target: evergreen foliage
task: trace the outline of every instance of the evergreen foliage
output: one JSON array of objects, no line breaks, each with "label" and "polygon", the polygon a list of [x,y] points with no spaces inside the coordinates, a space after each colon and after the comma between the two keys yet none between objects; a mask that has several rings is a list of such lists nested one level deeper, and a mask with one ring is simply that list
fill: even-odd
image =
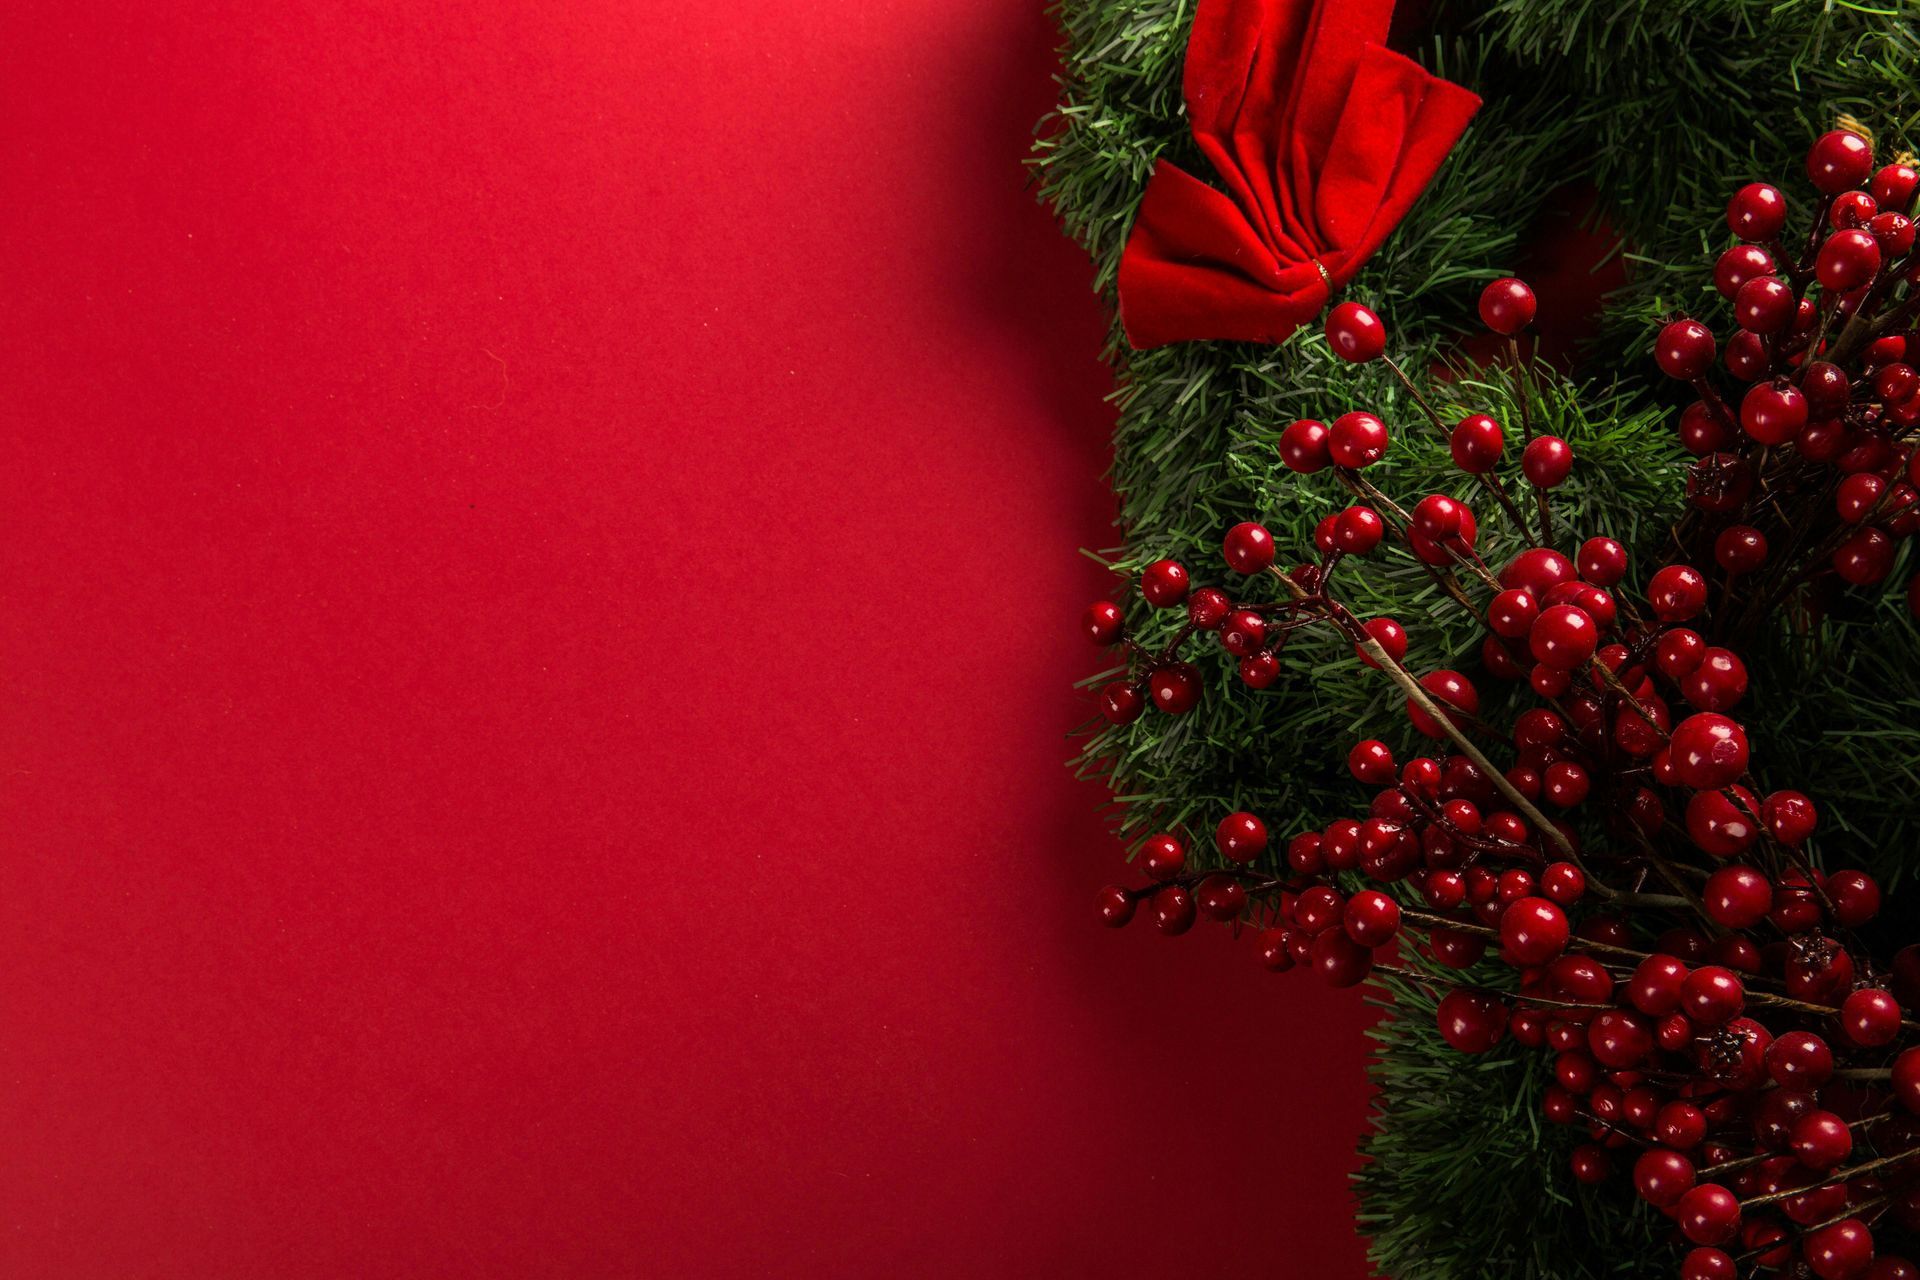
[{"label": "evergreen foliage", "polygon": [[[1920,127],[1920,106],[1908,90],[1920,68],[1920,4],[1790,0],[1439,0],[1405,51],[1487,100],[1469,132],[1411,214],[1343,295],[1374,307],[1390,326],[1390,352],[1411,370],[1443,361],[1485,281],[1514,271],[1534,220],[1561,187],[1591,183],[1601,216],[1626,239],[1630,283],[1608,303],[1600,340],[1570,381],[1536,369],[1523,390],[1506,375],[1453,372],[1427,390],[1446,420],[1477,410],[1512,423],[1518,395],[1576,449],[1575,477],[1555,495],[1556,528],[1620,537],[1646,566],[1679,503],[1681,461],[1670,423],[1678,401],[1648,356],[1656,317],[1683,307],[1724,331],[1726,314],[1709,281],[1713,254],[1728,242],[1721,216],[1728,194],[1747,180],[1772,180],[1805,202],[1799,167],[1808,141],[1845,114],[1865,123],[1888,158]],[[1672,1265],[1657,1219],[1617,1187],[1588,1193],[1565,1176],[1568,1136],[1538,1121],[1542,1066],[1512,1047],[1469,1061],[1443,1046],[1433,1028],[1430,995],[1388,977],[1395,1015],[1377,1028],[1379,1101],[1359,1188],[1377,1266],[1396,1278],[1630,1276]],[[1366,407],[1390,423],[1396,446],[1370,477],[1403,496],[1449,485],[1443,441],[1378,362],[1355,367],[1334,359],[1315,325],[1277,346],[1194,342],[1131,353],[1115,325],[1107,354],[1117,377],[1113,483],[1119,497],[1118,545],[1100,553],[1122,592],[1145,563],[1173,556],[1218,583],[1220,535],[1243,518],[1266,524],[1285,558],[1308,549],[1315,521],[1350,501],[1332,479],[1287,473],[1272,447],[1286,422]],[[1336,640],[1307,633],[1286,651],[1286,676],[1263,694],[1239,688],[1217,647],[1191,645],[1209,690],[1194,713],[1086,730],[1079,768],[1110,781],[1118,830],[1133,843],[1153,831],[1184,829],[1203,859],[1213,820],[1238,807],[1269,816],[1285,835],[1364,808],[1338,746],[1368,735],[1407,745],[1398,699]],[[1755,694],[1746,718],[1763,752],[1821,800],[1828,844],[1895,880],[1919,837],[1908,801],[1920,757],[1920,641],[1897,601],[1857,602],[1812,633],[1745,638]],[[1040,193],[1093,260],[1095,285],[1111,303],[1119,253],[1156,156],[1209,176],[1187,133],[1179,82],[1193,0],[1059,0],[1064,41],[1060,104],[1041,124],[1032,162]],[[1410,667],[1478,669],[1472,622],[1403,554],[1351,577],[1357,611],[1393,614],[1413,629]],[[1482,552],[1496,566],[1518,545],[1495,511],[1484,512]],[[1130,627],[1149,622],[1137,594],[1127,589]],[[1852,640],[1877,620],[1872,645]]]}]

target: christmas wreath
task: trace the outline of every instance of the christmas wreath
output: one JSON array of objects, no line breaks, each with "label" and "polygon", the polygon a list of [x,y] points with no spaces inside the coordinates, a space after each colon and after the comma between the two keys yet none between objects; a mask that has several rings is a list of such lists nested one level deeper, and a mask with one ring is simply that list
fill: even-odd
[{"label": "christmas wreath", "polygon": [[[1920,1250],[1920,931],[1907,898],[1920,843],[1908,799],[1920,759],[1920,645],[1909,541],[1920,524],[1920,261],[1912,219],[1919,176],[1904,153],[1920,51],[1911,9],[1813,4],[1520,0],[1394,16],[1375,0],[1201,0],[1201,4],[1065,0],[1062,100],[1041,128],[1034,163],[1044,195],[1092,257],[1115,314],[1117,546],[1104,557],[1130,589],[1087,610],[1084,629],[1117,660],[1088,681],[1097,702],[1079,764],[1112,783],[1134,873],[1098,894],[1100,917],[1182,934],[1201,916],[1245,928],[1266,965],[1370,989],[1384,1006],[1360,1222],[1381,1272],[1396,1277],[1638,1275],[1912,1277]],[[1511,274],[1570,197],[1619,238],[1623,280],[1577,353],[1542,352],[1533,289]]]}]

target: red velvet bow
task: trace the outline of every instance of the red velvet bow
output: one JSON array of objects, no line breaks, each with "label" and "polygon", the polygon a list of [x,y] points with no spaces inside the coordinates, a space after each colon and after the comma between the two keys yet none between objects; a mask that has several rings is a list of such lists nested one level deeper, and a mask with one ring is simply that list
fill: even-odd
[{"label": "red velvet bow", "polygon": [[1393,0],[1200,0],[1184,68],[1183,89],[1194,137],[1220,176],[1224,193],[1162,160],[1152,175],[1118,270],[1121,317],[1132,347],[1143,349],[1196,338],[1278,342],[1323,309],[1333,289],[1349,280],[1404,216],[1464,130],[1480,99],[1383,47]]}]

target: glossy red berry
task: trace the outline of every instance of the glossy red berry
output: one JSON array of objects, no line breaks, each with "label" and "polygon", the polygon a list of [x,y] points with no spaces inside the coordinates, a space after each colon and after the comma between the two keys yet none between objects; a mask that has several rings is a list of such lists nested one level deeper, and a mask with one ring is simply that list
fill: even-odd
[{"label": "glossy red berry", "polygon": [[1892,540],[1878,528],[1868,527],[1856,530],[1832,555],[1831,563],[1839,577],[1853,586],[1867,586],[1880,582],[1891,572],[1895,550]]},{"label": "glossy red berry", "polygon": [[1573,581],[1578,576],[1574,563],[1563,554],[1549,548],[1535,547],[1522,552],[1509,563],[1498,577],[1502,587],[1526,589],[1537,601],[1544,601],[1556,586]]},{"label": "glossy red berry", "polygon": [[1253,522],[1243,522],[1231,528],[1223,541],[1223,555],[1229,567],[1237,573],[1252,574],[1265,570],[1274,563],[1275,549],[1271,534],[1263,527]]},{"label": "glossy red berry", "polygon": [[1580,666],[1592,658],[1598,643],[1598,630],[1592,618],[1584,611],[1572,605],[1560,604],[1544,610],[1532,625],[1529,634],[1529,647],[1536,661],[1560,669],[1572,669]]},{"label": "glossy red berry", "polygon": [[1683,785],[1700,790],[1716,790],[1735,782],[1746,770],[1749,754],[1746,732],[1737,722],[1722,714],[1703,712],[1688,717],[1675,726],[1670,739],[1671,766],[1678,781]]},{"label": "glossy red berry", "polygon": [[1611,1158],[1605,1147],[1590,1143],[1575,1147],[1570,1156],[1570,1170],[1576,1181],[1588,1185],[1596,1185],[1605,1181],[1611,1174]]},{"label": "glossy red berry", "polygon": [[1764,445],[1777,446],[1793,440],[1807,424],[1808,412],[1805,396],[1789,382],[1781,381],[1757,384],[1747,391],[1741,402],[1740,417],[1742,428],[1749,437]]},{"label": "glossy red berry", "polygon": [[1668,323],[1657,337],[1654,353],[1656,361],[1664,373],[1677,380],[1691,382],[1703,376],[1712,365],[1716,352],[1716,346],[1712,333],[1702,324],[1688,317]]},{"label": "glossy red berry", "polygon": [[1196,907],[1191,893],[1183,887],[1176,885],[1168,885],[1155,892],[1151,901],[1155,925],[1159,931],[1170,936],[1182,934],[1191,928],[1196,918]]},{"label": "glossy red berry", "polygon": [[1223,874],[1215,874],[1205,878],[1195,887],[1194,895],[1199,912],[1214,920],[1224,922],[1237,919],[1245,907],[1247,900],[1246,890],[1237,878]]},{"label": "glossy red berry", "polygon": [[1463,505],[1447,495],[1432,494],[1425,497],[1416,505],[1412,514],[1412,526],[1427,538],[1438,541],[1454,537],[1461,532]]},{"label": "glossy red berry", "polygon": [[1732,300],[1749,280],[1773,275],[1775,263],[1770,253],[1757,244],[1738,244],[1724,251],[1717,260],[1714,272],[1715,287],[1722,296]]},{"label": "glossy red berry", "polygon": [[1666,1207],[1674,1204],[1695,1185],[1695,1170],[1691,1161],[1677,1151],[1654,1148],[1646,1151],[1636,1161],[1633,1176],[1636,1189],[1647,1202],[1658,1207]]},{"label": "glossy red berry", "polygon": [[1118,886],[1109,885],[1101,889],[1096,896],[1096,911],[1101,922],[1109,927],[1123,927],[1133,918],[1135,907],[1134,898],[1125,889]]},{"label": "glossy red berry", "polygon": [[1800,792],[1780,789],[1768,795],[1762,805],[1762,818],[1774,838],[1791,847],[1798,847],[1811,835],[1817,824],[1817,811],[1812,801]]},{"label": "glossy red berry", "polygon": [[1679,1200],[1676,1220],[1686,1238],[1698,1244],[1714,1245],[1726,1242],[1736,1234],[1741,1221],[1738,1199],[1726,1187],[1712,1183],[1702,1183],[1687,1191]]},{"label": "glossy red berry", "polygon": [[1726,217],[1728,227],[1740,240],[1752,243],[1762,243],[1774,240],[1784,229],[1787,213],[1786,199],[1777,188],[1763,183],[1751,183],[1737,191],[1728,204]]},{"label": "glossy red berry", "polygon": [[1148,565],[1141,573],[1140,589],[1147,602],[1155,608],[1167,608],[1180,604],[1186,597],[1191,583],[1185,567],[1176,561],[1164,559]]},{"label": "glossy red berry", "polygon": [[1454,988],[1438,1002],[1437,1021],[1440,1034],[1447,1044],[1458,1052],[1476,1054],[1487,1052],[1499,1043],[1508,1025],[1508,1011],[1504,1003],[1494,997],[1464,988]]},{"label": "glossy red berry", "polygon": [[1352,941],[1342,930],[1330,929],[1314,937],[1310,955],[1313,968],[1329,986],[1340,988],[1353,986],[1364,980],[1372,966],[1372,951]]},{"label": "glossy red berry", "polygon": [[1268,844],[1268,830],[1264,822],[1254,814],[1244,811],[1235,811],[1221,820],[1215,830],[1215,845],[1222,855],[1233,861],[1244,863],[1253,861],[1266,851]]},{"label": "glossy red berry", "polygon": [[1912,166],[1902,163],[1893,163],[1883,167],[1875,173],[1870,185],[1870,191],[1879,207],[1883,209],[1906,211],[1911,203],[1916,186],[1920,186],[1920,174]]},{"label": "glossy red berry", "polygon": [[1470,474],[1479,474],[1492,470],[1500,461],[1504,444],[1503,431],[1494,419],[1484,414],[1473,414],[1461,419],[1451,432],[1450,453],[1456,467]]},{"label": "glossy red berry", "polygon": [[1359,945],[1371,948],[1382,946],[1393,939],[1400,929],[1401,913],[1398,903],[1386,894],[1375,890],[1361,890],[1349,899],[1343,916],[1342,925],[1348,936]]},{"label": "glossy red berry", "polygon": [[1543,897],[1524,897],[1510,904],[1502,913],[1499,926],[1502,944],[1518,963],[1529,965],[1544,964],[1560,954],[1569,942],[1570,931],[1566,916],[1558,905]]},{"label": "glossy red berry", "polygon": [[1768,542],[1764,534],[1752,525],[1730,525],[1718,535],[1715,542],[1715,559],[1729,574],[1742,574],[1754,572],[1765,564],[1768,552]]},{"label": "glossy red berry", "polygon": [[1835,922],[1846,928],[1859,928],[1878,916],[1882,903],[1882,892],[1876,880],[1864,872],[1856,870],[1839,870],[1828,876],[1825,887],[1828,899],[1832,906]]},{"label": "glossy red berry", "polygon": [[1853,1144],[1851,1130],[1841,1118],[1830,1111],[1815,1109],[1801,1116],[1792,1126],[1791,1147],[1796,1158],[1810,1169],[1823,1171],[1837,1167],[1851,1152]]},{"label": "glossy red berry", "polygon": [[1910,252],[1916,242],[1916,225],[1906,214],[1895,212],[1881,212],[1867,222],[1867,230],[1873,235],[1881,250],[1883,259],[1899,258]]},{"label": "glossy red berry", "polygon": [[1590,538],[1583,543],[1575,560],[1580,577],[1589,583],[1602,588],[1612,587],[1624,578],[1628,565],[1626,548],[1614,539],[1602,536]]},{"label": "glossy red berry", "polygon": [[1340,416],[1330,427],[1327,442],[1329,456],[1336,465],[1352,469],[1362,469],[1379,460],[1386,453],[1389,443],[1389,435],[1385,425],[1377,416],[1356,410]]},{"label": "glossy red berry", "polygon": [[1863,988],[1848,995],[1841,1005],[1840,1024],[1847,1037],[1855,1044],[1867,1047],[1878,1047],[1890,1043],[1899,1032],[1902,1016],[1900,1005],[1889,992],[1873,988]]},{"label": "glossy red berry", "polygon": [[1223,648],[1236,657],[1249,657],[1262,650],[1267,638],[1267,626],[1261,615],[1250,610],[1236,610],[1231,612],[1220,627],[1220,637]]},{"label": "glossy red berry", "polygon": [[1509,277],[1493,281],[1484,288],[1479,299],[1478,310],[1482,323],[1495,333],[1505,336],[1515,335],[1532,322],[1536,312],[1536,298],[1531,288],[1519,279]]},{"label": "glossy red berry", "polygon": [[[1590,777],[1585,767],[1570,761],[1555,761],[1547,766],[1542,775],[1542,796],[1557,808],[1572,808],[1584,802],[1590,793],[1591,785]],[[1556,864],[1566,866],[1571,864]]]},{"label": "glossy red berry", "polygon": [[1217,628],[1224,623],[1231,612],[1231,599],[1224,591],[1209,587],[1192,591],[1188,601],[1188,621],[1197,628],[1209,630]]},{"label": "glossy red berry", "polygon": [[[1408,647],[1407,633],[1394,619],[1382,617],[1368,620],[1361,627],[1396,665],[1405,659]],[[1367,651],[1355,644],[1355,653],[1368,666],[1377,668],[1379,664]]]},{"label": "glossy red berry", "polygon": [[1556,487],[1565,480],[1573,465],[1573,452],[1564,440],[1554,436],[1542,435],[1528,443],[1522,454],[1522,468],[1529,481],[1539,488],[1550,489]]},{"label": "glossy red berry", "polygon": [[1105,686],[1101,693],[1101,711],[1103,716],[1111,725],[1122,726],[1135,722],[1145,710],[1145,699],[1137,687],[1125,681],[1116,681]]},{"label": "glossy red berry", "polygon": [[1109,601],[1098,601],[1088,606],[1082,618],[1083,631],[1095,645],[1110,645],[1121,639],[1124,629],[1124,616],[1119,606]]},{"label": "glossy red berry", "polygon": [[1333,537],[1335,546],[1343,553],[1353,555],[1366,555],[1375,549],[1385,536],[1386,526],[1378,513],[1366,506],[1355,505],[1347,508],[1337,516]]},{"label": "glossy red berry", "polygon": [[1874,1240],[1870,1228],[1858,1218],[1849,1217],[1811,1231],[1801,1242],[1801,1254],[1812,1274],[1822,1280],[1887,1280],[1883,1275],[1868,1275],[1869,1268],[1874,1260]]},{"label": "glossy red berry", "polygon": [[1691,972],[1682,984],[1681,1008],[1694,1023],[1707,1027],[1719,1026],[1739,1014],[1744,1006],[1744,985],[1737,975],[1725,967],[1708,965]]},{"label": "glossy red berry", "polygon": [[1655,573],[1648,587],[1648,601],[1655,614],[1661,621],[1671,623],[1687,621],[1699,615],[1706,607],[1708,586],[1705,577],[1689,565],[1667,565]]},{"label": "glossy red berry", "polygon": [[1823,288],[1836,293],[1845,293],[1866,285],[1880,269],[1882,257],[1878,243],[1870,232],[1857,229],[1833,233],[1818,250],[1815,263],[1816,276]]},{"label": "glossy red berry", "polygon": [[1791,287],[1774,276],[1759,276],[1748,280],[1740,287],[1733,300],[1734,318],[1742,330],[1761,335],[1770,335],[1782,332],[1793,322],[1797,301]]},{"label": "glossy red berry", "polygon": [[1329,465],[1328,428],[1317,420],[1303,419],[1291,423],[1281,434],[1278,451],[1284,465],[1296,473],[1309,474],[1320,471]]},{"label": "glossy red berry", "polygon": [[1386,743],[1378,740],[1365,740],[1356,744],[1349,752],[1348,767],[1355,779],[1368,785],[1383,786],[1392,783],[1397,771],[1393,755]]},{"label": "glossy red berry", "polygon": [[1185,714],[1197,704],[1201,688],[1199,670],[1190,663],[1180,662],[1157,667],[1149,676],[1149,693],[1155,705],[1166,714]]},{"label": "glossy red berry", "polygon": [[1729,710],[1743,699],[1748,687],[1748,676],[1743,661],[1730,651],[1719,647],[1708,647],[1690,672],[1679,681],[1682,694],[1696,710],[1721,712]]},{"label": "glossy red berry", "polygon": [[1861,135],[1845,130],[1833,130],[1819,137],[1810,148],[1806,160],[1807,176],[1816,189],[1827,195],[1834,195],[1865,185],[1873,171],[1872,146]]},{"label": "glossy red berry", "polygon": [[1498,635],[1510,639],[1522,639],[1528,635],[1540,613],[1534,597],[1523,589],[1513,588],[1498,592],[1489,604],[1487,615],[1488,627]]},{"label": "glossy red berry", "polygon": [[[1445,713],[1449,707],[1471,717],[1478,714],[1480,704],[1477,689],[1466,677],[1453,670],[1441,670],[1422,677],[1418,684]],[[1447,737],[1445,728],[1429,713],[1409,699],[1406,704],[1407,713],[1417,731],[1430,738]]]},{"label": "glossy red berry", "polygon": [[1329,313],[1325,327],[1326,337],[1335,354],[1344,360],[1355,363],[1371,361],[1384,353],[1386,338],[1384,326],[1377,314],[1370,309],[1356,302],[1344,301],[1334,306]]},{"label": "glossy red berry", "polygon": [[1831,1078],[1834,1068],[1833,1054],[1826,1041],[1814,1033],[1795,1030],[1781,1035],[1766,1049],[1765,1060],[1768,1073],[1775,1082],[1784,1088],[1806,1090],[1815,1089]]},{"label": "glossy red berry", "polygon": [[1756,868],[1743,865],[1731,865],[1719,868],[1708,879],[1700,895],[1707,912],[1716,924],[1735,929],[1749,928],[1765,918],[1772,905],[1772,886],[1766,876]]},{"label": "glossy red berry", "polygon": [[1185,870],[1187,859],[1185,846],[1177,836],[1170,834],[1161,834],[1149,838],[1141,847],[1140,857],[1144,871],[1150,879],[1163,882],[1177,877]]},{"label": "glossy red berry", "polygon": [[1755,813],[1759,804],[1746,789],[1735,786],[1724,791],[1712,790],[1698,792],[1691,797],[1686,808],[1685,823],[1689,837],[1695,845],[1711,856],[1723,859],[1737,856],[1751,846],[1759,836],[1760,825]]}]

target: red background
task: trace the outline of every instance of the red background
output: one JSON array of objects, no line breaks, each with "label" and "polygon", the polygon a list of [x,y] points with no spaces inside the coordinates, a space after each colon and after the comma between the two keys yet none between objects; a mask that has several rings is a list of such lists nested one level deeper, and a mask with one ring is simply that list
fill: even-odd
[{"label": "red background", "polygon": [[0,21],[0,418],[6,429],[0,549],[0,1272],[13,1277],[1363,1274],[1344,1182],[1364,1105],[1358,1000],[1268,975],[1216,930],[1175,942],[1094,928],[1088,901],[1119,855],[1062,765],[1091,657],[1072,633],[1079,606],[1103,585],[1074,549],[1109,541],[1102,324],[1082,258],[1031,200],[1019,161],[1050,92],[1052,34],[1036,0],[750,0],[723,6],[231,3],[89,6],[21,0]]}]

